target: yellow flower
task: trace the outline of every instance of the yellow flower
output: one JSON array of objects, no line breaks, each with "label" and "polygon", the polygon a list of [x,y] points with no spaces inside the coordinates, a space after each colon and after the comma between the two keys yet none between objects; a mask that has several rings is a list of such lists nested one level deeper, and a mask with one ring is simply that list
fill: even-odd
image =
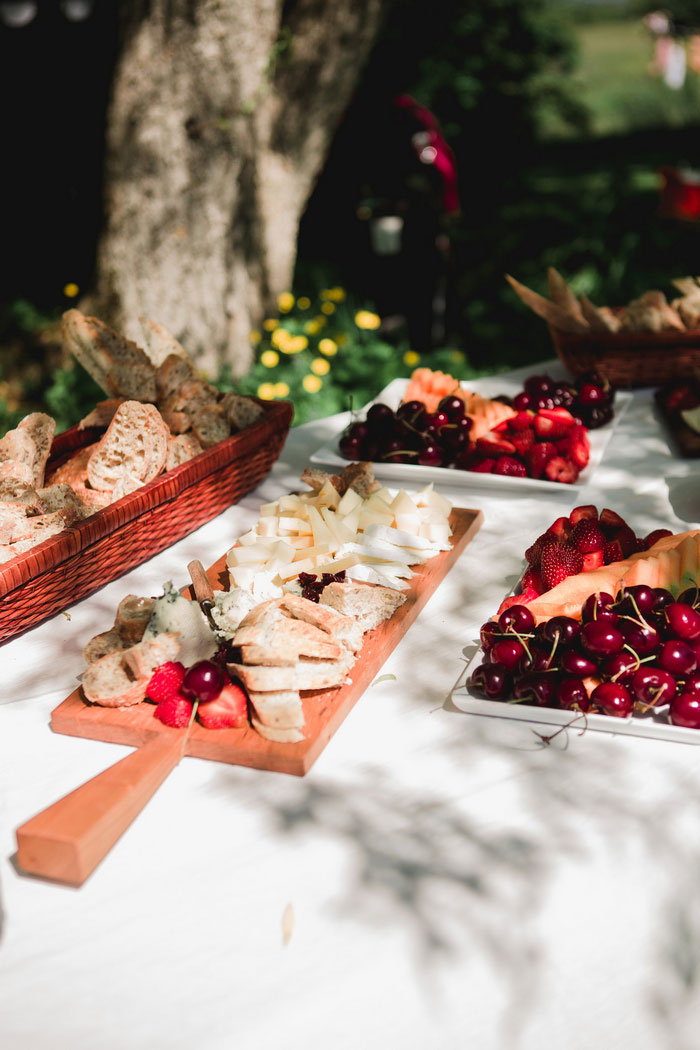
[{"label": "yellow flower", "polygon": [[406,365],[412,367],[416,366],[420,360],[420,356],[417,352],[412,350],[408,350],[403,356],[403,360]]},{"label": "yellow flower", "polygon": [[318,392],[322,386],[322,381],[318,376],[311,374],[307,374],[302,381],[302,385],[305,391],[312,393]]},{"label": "yellow flower", "polygon": [[453,350],[450,354],[451,360],[457,363],[463,362],[464,358],[464,353],[459,350]]},{"label": "yellow flower", "polygon": [[336,342],[329,338],[325,338],[319,341],[318,347],[319,351],[327,357],[334,356],[337,352],[338,347]]},{"label": "yellow flower", "polygon": [[330,363],[324,358],[316,358],[310,363],[311,371],[317,376],[322,376],[327,374],[330,370]]},{"label": "yellow flower", "polygon": [[321,306],[321,310],[324,314],[329,315],[335,312],[336,308],[334,303],[329,301],[324,301]]},{"label": "yellow flower", "polygon": [[308,297],[304,296],[297,299],[297,307],[301,310],[305,310],[309,308],[311,304],[311,301]]},{"label": "yellow flower", "polygon": [[279,349],[283,349],[291,337],[289,333],[284,328],[278,328],[272,332],[270,339],[273,346]]},{"label": "yellow flower", "polygon": [[277,299],[277,303],[279,310],[283,313],[288,313],[293,307],[295,303],[295,297],[289,292],[282,292]]},{"label": "yellow flower", "polygon": [[260,331],[256,330],[252,330],[249,334],[249,340],[252,345],[257,345],[261,339],[261,335]]},{"label": "yellow flower", "polygon": [[328,298],[336,302],[341,302],[345,300],[346,294],[343,288],[338,286],[336,286],[328,290]]},{"label": "yellow flower", "polygon": [[63,289],[63,293],[66,297],[71,298],[75,298],[79,293],[79,288],[77,284],[73,282],[70,282],[65,285]]},{"label": "yellow flower", "polygon": [[271,400],[275,398],[275,386],[271,383],[263,383],[258,388],[257,395],[260,399],[267,400]]},{"label": "yellow flower", "polygon": [[273,332],[278,326],[278,319],[268,318],[263,321],[263,327],[266,331]]},{"label": "yellow flower", "polygon": [[309,335],[316,335],[322,326],[318,322],[318,320],[314,320],[304,323],[304,331]]},{"label": "yellow flower", "polygon": [[376,330],[381,325],[381,319],[377,314],[366,310],[361,310],[356,313],[355,318],[355,322],[358,328],[366,330]]},{"label": "yellow flower", "polygon": [[274,350],[268,349],[262,353],[260,359],[261,363],[264,367],[271,368],[275,367],[279,361],[279,354]]},{"label": "yellow flower", "polygon": [[283,353],[291,355],[299,353],[308,347],[308,340],[305,335],[292,336],[287,334],[287,338],[278,344],[280,349]]},{"label": "yellow flower", "polygon": [[274,385],[274,393],[275,397],[280,398],[285,398],[290,393],[290,389],[287,383],[283,382],[279,382]]}]

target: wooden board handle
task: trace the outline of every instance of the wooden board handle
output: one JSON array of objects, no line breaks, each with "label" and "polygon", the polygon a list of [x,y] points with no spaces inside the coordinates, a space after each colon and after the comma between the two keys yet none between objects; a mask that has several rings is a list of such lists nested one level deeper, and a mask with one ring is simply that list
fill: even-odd
[{"label": "wooden board handle", "polygon": [[17,864],[26,872],[78,886],[84,882],[132,822],[181,758],[183,746],[183,734],[174,731],[154,738],[83,785],[32,818],[17,830]]},{"label": "wooden board handle", "polygon": [[201,561],[195,559],[189,563],[187,567],[192,581],[192,584],[196,599],[200,604],[205,601],[209,602],[213,602],[214,594],[212,586],[207,576]]}]

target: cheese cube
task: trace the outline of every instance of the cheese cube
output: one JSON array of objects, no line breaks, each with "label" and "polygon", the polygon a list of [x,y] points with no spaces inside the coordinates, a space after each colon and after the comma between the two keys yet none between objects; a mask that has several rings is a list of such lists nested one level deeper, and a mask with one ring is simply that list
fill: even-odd
[{"label": "cheese cube", "polygon": [[229,577],[233,587],[239,587],[250,592],[255,575],[259,572],[259,567],[245,566],[234,566],[229,568]]},{"label": "cheese cube", "polygon": [[249,546],[258,542],[259,538],[258,534],[253,528],[249,532],[245,533],[239,537],[237,543],[243,546]]},{"label": "cheese cube", "polygon": [[278,515],[274,515],[260,518],[257,524],[257,532],[260,537],[277,537],[279,530],[280,519]]},{"label": "cheese cube", "polygon": [[345,494],[341,497],[336,511],[341,515],[346,516],[359,508],[363,502],[362,498],[354,489],[348,489]]},{"label": "cheese cube", "polygon": [[396,515],[403,514],[412,515],[416,515],[416,506],[411,498],[404,490],[400,490],[392,502],[391,507]]},{"label": "cheese cube", "polygon": [[267,563],[270,559],[270,549],[264,544],[259,543],[251,546],[234,547],[227,553],[227,562],[228,566],[257,564],[259,566]]},{"label": "cheese cube", "polygon": [[278,501],[279,512],[291,512],[296,515],[302,505],[299,495],[295,494],[289,494],[281,497]]},{"label": "cheese cube", "polygon": [[265,517],[275,515],[277,515],[279,510],[279,501],[275,501],[270,503],[261,505],[260,510],[260,516]]},{"label": "cheese cube", "polygon": [[282,535],[297,533],[298,534],[312,534],[312,528],[310,522],[301,518],[283,515],[279,519],[279,534]]},{"label": "cheese cube", "polygon": [[330,507],[337,509],[340,502],[340,495],[334,485],[328,479],[322,487],[318,494],[315,502],[317,507]]},{"label": "cheese cube", "polygon": [[279,565],[283,565],[291,563],[294,559],[297,553],[293,545],[283,540],[279,540],[272,548],[271,554],[273,558]]},{"label": "cheese cube", "polygon": [[314,545],[318,546],[331,543],[335,538],[324,521],[317,507],[309,506],[307,510],[314,539]]}]

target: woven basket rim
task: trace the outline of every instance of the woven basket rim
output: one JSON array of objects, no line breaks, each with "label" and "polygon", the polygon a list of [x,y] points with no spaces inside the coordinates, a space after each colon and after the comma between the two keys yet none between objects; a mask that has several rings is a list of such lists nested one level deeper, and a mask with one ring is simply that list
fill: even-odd
[{"label": "woven basket rim", "polygon": [[655,353],[662,349],[677,348],[691,350],[695,348],[700,349],[700,329],[689,329],[682,331],[671,329],[658,332],[606,332],[570,333],[549,324],[550,333],[555,344],[570,349],[583,348],[596,351],[612,351],[623,352],[627,350],[637,353]]},{"label": "woven basket rim", "polygon": [[[56,534],[0,565],[0,598],[4,599],[14,591],[86,550],[108,535],[117,535],[121,529],[155,507],[172,501],[191,485],[204,480],[220,469],[230,468],[236,461],[265,442],[270,435],[288,431],[293,415],[293,404],[288,401],[263,401],[253,398],[265,408],[265,416],[177,467],[158,476],[136,490]],[[77,432],[77,426],[58,435],[56,440]],[[84,432],[87,444],[94,428],[86,428]]]}]

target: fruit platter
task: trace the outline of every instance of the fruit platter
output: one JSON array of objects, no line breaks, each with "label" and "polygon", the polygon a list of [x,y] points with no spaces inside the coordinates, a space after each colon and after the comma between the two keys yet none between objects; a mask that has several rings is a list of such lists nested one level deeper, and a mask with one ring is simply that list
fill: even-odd
[{"label": "fruit platter", "polygon": [[585,505],[556,520],[525,552],[527,567],[518,588],[481,627],[479,648],[466,669],[466,684],[455,691],[454,704],[464,712],[700,744],[700,529],[678,534],[664,528],[639,537],[631,525],[612,509]]},{"label": "fruit platter", "polygon": [[372,461],[377,477],[418,483],[429,482],[470,487],[549,490],[558,484],[574,489],[587,483],[600,461],[615,424],[629,403],[631,394],[616,392],[606,380],[592,372],[571,382],[556,367],[500,382],[497,376],[461,384],[447,374],[424,368],[416,369],[410,379],[395,379],[364,410],[339,417],[337,432],[311,457],[312,462],[336,467],[356,458]]}]

